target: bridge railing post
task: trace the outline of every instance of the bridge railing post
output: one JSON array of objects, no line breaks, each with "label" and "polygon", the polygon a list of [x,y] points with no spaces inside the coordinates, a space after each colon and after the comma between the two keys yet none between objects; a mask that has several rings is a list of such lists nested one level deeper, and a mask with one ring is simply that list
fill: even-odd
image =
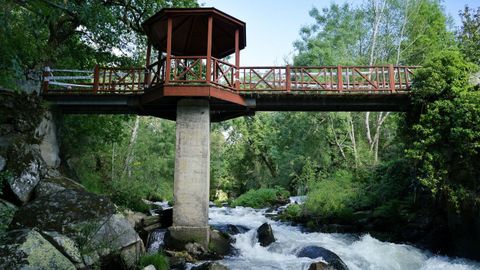
[{"label": "bridge railing post", "polygon": [[94,72],[94,77],[93,88],[93,92],[96,94],[98,92],[99,84],[99,65],[97,65],[99,64],[95,65]]},{"label": "bridge railing post", "polygon": [[42,93],[44,94],[48,93],[49,84],[49,80],[48,78],[50,74],[50,69],[49,67],[45,67],[42,74]]},{"label": "bridge railing post", "polygon": [[389,69],[389,85],[390,91],[394,92],[395,90],[395,72],[393,64],[389,64],[388,71]]},{"label": "bridge railing post", "polygon": [[286,91],[289,92],[291,91],[291,69],[290,65],[287,65],[286,68]]},{"label": "bridge railing post", "polygon": [[343,73],[342,66],[337,66],[337,89],[338,91],[342,91],[343,89]]}]

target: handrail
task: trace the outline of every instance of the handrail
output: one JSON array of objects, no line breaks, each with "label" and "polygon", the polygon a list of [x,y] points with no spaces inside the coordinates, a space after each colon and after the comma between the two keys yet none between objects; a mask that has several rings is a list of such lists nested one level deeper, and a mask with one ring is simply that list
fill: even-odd
[{"label": "handrail", "polygon": [[[45,69],[43,76],[42,93],[88,93],[141,94],[146,89],[163,85],[209,84],[242,94],[260,94],[268,92],[280,93],[284,92],[289,93],[329,92],[344,93],[358,92],[363,93],[396,93],[410,91],[412,78],[414,71],[418,66],[399,65],[355,66],[248,66],[238,67],[222,59],[212,57],[210,62],[206,56],[172,56],[168,64],[165,57],[143,68],[139,67],[102,67],[96,66],[94,70]],[[170,74],[166,74],[166,68],[169,64]],[[211,77],[207,79],[207,70],[210,70]],[[169,79],[166,84],[167,75]],[[211,65],[207,66],[208,61]]]}]

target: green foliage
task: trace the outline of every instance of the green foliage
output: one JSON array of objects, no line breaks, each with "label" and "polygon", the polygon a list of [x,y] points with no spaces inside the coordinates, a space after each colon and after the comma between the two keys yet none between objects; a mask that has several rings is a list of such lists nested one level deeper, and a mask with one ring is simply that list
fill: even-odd
[{"label": "green foliage", "polygon": [[410,118],[411,123],[407,137],[410,142],[407,152],[408,157],[412,159],[418,169],[417,179],[435,195],[439,198],[445,198],[458,211],[463,203],[474,202],[478,194],[478,181],[480,158],[480,91],[469,84],[469,76],[477,68],[472,64],[468,63],[459,52],[444,52],[431,59],[415,76],[413,101],[416,107]]},{"label": "green foliage", "polygon": [[465,6],[464,10],[460,12],[460,16],[462,20],[462,25],[456,34],[459,41],[460,48],[468,60],[480,66],[480,7],[477,7],[476,11],[472,9],[467,6]]},{"label": "green foliage", "polygon": [[255,190],[250,190],[239,197],[233,201],[232,206],[236,207],[237,206],[242,206],[256,208],[263,208],[272,206],[280,204],[284,204],[287,202],[290,195],[288,191],[280,187],[275,188],[262,188]]},{"label": "green foliage", "polygon": [[139,263],[140,269],[149,265],[153,265],[157,270],[168,270],[169,268],[169,263],[168,259],[164,254],[160,253],[157,253],[153,254],[149,254],[145,255],[140,258]]},{"label": "green foliage", "polygon": [[146,212],[150,209],[149,205],[145,203],[142,199],[147,199],[149,191],[149,187],[139,181],[133,181],[126,179],[112,181],[111,186],[109,193],[108,193],[114,203],[138,212]]},{"label": "green foliage", "polygon": [[280,218],[281,220],[294,221],[299,220],[303,215],[303,210],[301,205],[297,204],[289,204],[286,209],[281,213]]},{"label": "green foliage", "polygon": [[361,195],[362,190],[360,183],[354,181],[354,176],[349,171],[340,170],[328,178],[322,179],[312,184],[305,203],[305,209],[308,215],[324,218],[334,218],[347,219],[351,217],[356,202]]},{"label": "green foliage", "polygon": [[137,1],[133,2],[124,0],[116,1],[64,1],[60,0],[42,1],[22,1],[0,0],[0,47],[2,51],[0,58],[0,85],[15,88],[20,88],[17,82],[32,77],[31,70],[38,70],[47,64],[58,68],[65,67],[70,69],[77,68],[92,68],[96,63],[103,64],[128,65],[141,63],[144,58],[146,42],[141,23],[163,7],[194,7],[199,6],[195,0],[173,0]]}]

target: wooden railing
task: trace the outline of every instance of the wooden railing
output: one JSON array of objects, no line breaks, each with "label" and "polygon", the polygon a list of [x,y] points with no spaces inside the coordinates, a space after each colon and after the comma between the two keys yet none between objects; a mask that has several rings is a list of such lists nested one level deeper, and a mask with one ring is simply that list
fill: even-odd
[{"label": "wooden railing", "polygon": [[209,84],[242,94],[295,92],[304,93],[308,92],[361,93],[388,93],[409,91],[415,66],[395,66],[391,65],[377,66],[335,66],[316,67],[298,66],[242,67],[238,68],[234,65],[223,60],[211,57],[210,61],[204,56],[172,56],[168,64],[164,58],[144,68],[128,68],[102,67],[96,66],[94,70],[75,70],[45,69],[42,93],[54,93],[139,94],[150,88],[165,85],[202,85]]},{"label": "wooden railing", "polygon": [[300,91],[304,92],[308,91],[327,92],[392,92],[407,91],[410,89],[413,71],[417,67],[409,66],[397,66],[390,65],[386,66],[348,66],[326,67],[240,67],[240,87],[238,90],[242,93],[265,92],[285,92]]},{"label": "wooden railing", "polygon": [[101,67],[97,66],[92,70],[78,70],[52,69],[46,68],[43,75],[42,93],[75,94],[89,93],[98,94],[138,94],[143,93],[147,81],[146,70],[143,68],[129,68]]}]

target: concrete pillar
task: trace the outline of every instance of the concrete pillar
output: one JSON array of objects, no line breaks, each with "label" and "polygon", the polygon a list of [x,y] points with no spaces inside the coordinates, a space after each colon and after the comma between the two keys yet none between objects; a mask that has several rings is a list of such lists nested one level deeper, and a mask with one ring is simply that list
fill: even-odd
[{"label": "concrete pillar", "polygon": [[183,242],[196,242],[207,248],[209,239],[208,213],[209,201],[210,171],[210,109],[208,100],[198,99],[182,99],[177,104],[176,133],[176,148],[174,182],[174,192],[173,225],[170,229],[170,233],[173,239]]}]

